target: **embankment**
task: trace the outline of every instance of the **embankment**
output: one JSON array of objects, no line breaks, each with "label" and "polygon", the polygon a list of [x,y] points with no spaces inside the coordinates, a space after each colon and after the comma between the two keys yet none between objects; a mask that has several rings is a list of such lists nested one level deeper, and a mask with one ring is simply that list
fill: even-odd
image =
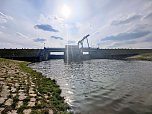
[{"label": "embankment", "polygon": [[144,53],[146,54],[135,55],[137,56],[133,56],[126,58],[129,60],[141,60],[152,61],[152,53]]},{"label": "embankment", "polygon": [[0,113],[3,114],[9,113],[28,114],[69,114],[66,110],[70,107],[65,103],[64,102],[64,98],[60,96],[61,92],[61,90],[58,85],[57,85],[55,80],[51,80],[42,75],[42,74],[35,71],[28,67],[26,66],[30,63],[26,62],[17,61],[13,60],[3,59],[0,58]]}]

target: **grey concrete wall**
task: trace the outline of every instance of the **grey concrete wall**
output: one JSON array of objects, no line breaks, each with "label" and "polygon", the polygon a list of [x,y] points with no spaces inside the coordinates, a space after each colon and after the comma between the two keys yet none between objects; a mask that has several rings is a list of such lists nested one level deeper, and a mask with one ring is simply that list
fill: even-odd
[{"label": "grey concrete wall", "polygon": [[[103,58],[108,59],[119,59],[134,55],[145,53],[152,53],[152,49],[99,49],[93,48],[80,50],[76,48],[72,47],[71,47],[67,50],[69,50],[69,55],[65,49],[65,58],[73,59],[81,59],[85,58],[98,59]],[[51,50],[52,51],[57,50],[57,52],[62,51],[64,51],[63,47],[60,51],[60,48],[54,49],[55,48],[51,49],[51,47],[49,50],[45,49],[0,49],[0,57],[2,58],[6,58],[22,60],[33,61],[38,61],[49,60],[47,59],[51,58],[49,54]],[[80,51],[85,51],[85,52],[89,51],[90,55],[89,56],[85,55],[84,57],[80,57],[82,56],[82,52]],[[68,55],[69,57],[66,56]]]},{"label": "grey concrete wall", "polygon": [[92,49],[91,48],[90,53],[91,58],[112,58],[117,59],[124,58],[129,56],[136,55],[144,53],[152,53],[152,49]]},{"label": "grey concrete wall", "polygon": [[66,45],[65,47],[64,58],[64,62],[68,63],[69,62],[75,62],[82,61],[82,53],[78,46],[79,45]]},{"label": "grey concrete wall", "polygon": [[40,60],[40,56],[43,49],[0,49],[0,57],[3,58],[15,59],[19,60],[32,61],[39,61]]}]

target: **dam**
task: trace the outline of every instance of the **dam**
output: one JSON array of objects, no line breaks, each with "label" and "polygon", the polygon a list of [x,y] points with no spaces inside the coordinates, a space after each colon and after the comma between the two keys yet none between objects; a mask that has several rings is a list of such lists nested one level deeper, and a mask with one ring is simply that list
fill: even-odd
[{"label": "dam", "polygon": [[[6,58],[19,60],[30,61],[43,61],[51,59],[65,59],[65,60],[69,59],[72,61],[82,60],[89,59],[123,59],[130,56],[147,53],[152,53],[152,49],[108,49],[90,48],[78,48],[77,45],[67,45],[69,46],[65,46],[65,48],[53,48],[35,49],[0,49],[0,57],[2,58]],[[65,54],[63,55],[52,55],[51,52],[61,52]],[[84,54],[86,52],[89,54]]]},{"label": "dam", "polygon": [[[45,45],[43,49],[5,49],[0,49],[0,57],[3,58],[14,59],[28,61],[36,62],[37,61],[45,61],[51,59],[64,59],[64,62],[77,62],[90,59],[125,59],[125,58],[130,56],[142,54],[147,53],[152,53],[152,49],[107,49],[91,48],[89,45],[88,37],[91,36],[88,34],[76,43],[78,44],[76,45],[65,45],[65,48],[46,48]],[[84,47],[84,41],[86,41],[87,45],[87,47]],[[62,55],[56,54],[51,54],[54,53],[63,53]]]}]

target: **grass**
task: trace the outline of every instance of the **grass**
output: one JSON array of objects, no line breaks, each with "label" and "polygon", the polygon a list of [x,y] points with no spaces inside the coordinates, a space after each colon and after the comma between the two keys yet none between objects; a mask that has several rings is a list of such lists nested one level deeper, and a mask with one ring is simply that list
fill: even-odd
[{"label": "grass", "polygon": [[29,101],[30,101],[30,97],[29,96],[27,97],[23,100],[23,105],[26,106],[27,106]]},{"label": "grass", "polygon": [[30,114],[42,114],[41,111],[36,110],[32,110]]},{"label": "grass", "polygon": [[[57,85],[55,80],[50,80],[52,79],[46,78],[46,77],[42,75],[42,73],[37,72],[26,66],[30,63],[26,62],[23,62],[19,64],[21,69],[26,72],[30,74],[32,77],[33,81],[36,85],[37,86],[37,90],[40,94],[44,95],[45,94],[50,94],[51,92],[51,97],[48,98],[50,102],[48,103],[47,104],[44,100],[41,106],[44,107],[44,106],[49,108],[49,107],[53,108],[51,109],[58,114],[58,113],[61,114],[59,113],[70,114],[67,111],[68,107],[69,108],[67,104],[65,103],[64,102],[64,98],[60,96],[61,92],[61,90],[58,85]],[[38,107],[40,107],[39,105]]]},{"label": "grass", "polygon": [[18,108],[17,113],[19,114],[23,114],[24,109],[26,109],[29,101],[30,101],[30,97],[29,96],[27,97],[23,100],[23,105]]},{"label": "grass", "polygon": [[137,56],[128,57],[129,60],[141,60],[152,61],[152,53],[144,53],[146,54],[135,55]]},{"label": "grass", "polygon": [[[37,90],[40,94],[44,95],[45,94],[49,94],[50,96],[48,97],[49,103],[46,103],[46,101],[43,101],[42,106],[43,107],[45,106],[52,109],[52,110],[58,114],[70,114],[67,111],[67,109],[70,107],[64,102],[64,98],[60,96],[61,92],[61,90],[58,85],[57,85],[55,80],[52,80],[42,75],[42,73],[37,72],[26,66],[30,63],[28,62],[22,62],[20,63],[19,64],[20,68],[25,72],[29,73],[31,76],[33,81],[36,85],[37,86]],[[51,92],[51,96],[50,94]],[[39,105],[38,107],[40,107]]]},{"label": "grass", "polygon": [[19,114],[23,114],[23,112],[26,107],[27,106],[22,105],[19,109],[18,107],[17,113]]},{"label": "grass", "polygon": [[[44,108],[43,110],[32,110],[30,114],[49,114],[49,110],[48,110]],[[63,113],[62,112],[62,114],[63,114]]]},{"label": "grass", "polygon": [[[17,61],[13,60],[5,59],[0,58],[0,63],[2,62],[6,64],[6,66],[10,62],[14,64],[16,64],[17,68],[18,66],[20,70],[27,73],[30,78],[31,76],[33,82],[35,83],[35,87],[37,90],[38,95],[40,95],[42,97],[41,102],[41,104],[37,104],[36,106],[32,108],[32,114],[37,114],[41,113],[42,114],[46,114],[48,113],[48,109],[52,109],[54,113],[55,114],[72,114],[66,111],[70,107],[64,102],[64,98],[60,96],[61,92],[61,90],[57,84],[55,80],[53,80],[49,79],[42,75],[42,73],[37,72],[26,66],[30,63],[29,62]],[[23,104],[19,109],[18,107],[17,113],[19,114],[23,114],[23,110],[28,108],[28,103],[30,100],[30,98],[28,96],[27,98],[23,100]],[[12,107],[16,108],[15,107],[15,104],[16,106],[18,100],[18,96],[14,96],[16,97],[13,97],[13,102]],[[27,94],[30,85],[27,85],[26,92]],[[46,100],[45,95],[48,95],[48,97]],[[42,110],[38,111],[40,110],[37,109],[42,109]],[[44,108],[46,109],[44,110],[43,110]]]},{"label": "grass", "polygon": [[14,110],[17,105],[18,100],[19,102],[19,98],[17,94],[14,98],[13,96],[13,102],[12,107]]}]

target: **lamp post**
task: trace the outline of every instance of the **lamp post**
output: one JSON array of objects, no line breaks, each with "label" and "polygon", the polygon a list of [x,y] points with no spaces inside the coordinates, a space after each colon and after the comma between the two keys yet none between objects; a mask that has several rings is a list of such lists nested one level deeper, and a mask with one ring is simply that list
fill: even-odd
[{"label": "lamp post", "polygon": [[45,42],[44,44],[44,50],[45,48]]}]

